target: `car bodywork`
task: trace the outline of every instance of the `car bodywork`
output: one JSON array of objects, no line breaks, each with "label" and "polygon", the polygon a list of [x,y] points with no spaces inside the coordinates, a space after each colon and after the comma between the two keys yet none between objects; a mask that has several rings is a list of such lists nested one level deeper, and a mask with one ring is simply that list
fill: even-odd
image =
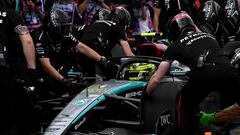
[{"label": "car bodywork", "polygon": [[[106,129],[116,127],[118,128],[132,130],[138,134],[144,133],[141,130],[146,123],[143,123],[141,117],[145,114],[141,110],[145,108],[141,102],[143,97],[143,93],[146,86],[148,80],[137,80],[133,81],[129,80],[129,76],[125,75],[131,71],[136,71],[134,70],[129,70],[135,65],[141,65],[147,63],[147,67],[155,66],[151,70],[156,70],[158,66],[161,61],[161,59],[150,57],[125,57],[121,58],[113,59],[111,63],[115,63],[118,69],[114,74],[116,74],[116,78],[101,82],[96,83],[86,88],[74,97],[62,111],[58,114],[45,131],[44,135],[70,135],[98,133]],[[176,78],[174,79],[170,76],[164,79],[167,83],[178,82],[182,82],[182,80]],[[169,107],[174,106],[174,109],[178,101],[179,97],[173,100],[169,106]],[[174,113],[174,116],[176,111],[168,111]],[[164,93],[168,91],[166,88],[166,91],[161,91]],[[173,93],[177,96],[177,91]],[[158,113],[156,116],[154,113],[154,117],[158,117]],[[151,122],[150,124],[154,125],[155,123]],[[177,87],[181,85],[182,84],[177,84]],[[149,130],[150,133],[155,131]],[[175,116],[173,117],[175,120]]]}]

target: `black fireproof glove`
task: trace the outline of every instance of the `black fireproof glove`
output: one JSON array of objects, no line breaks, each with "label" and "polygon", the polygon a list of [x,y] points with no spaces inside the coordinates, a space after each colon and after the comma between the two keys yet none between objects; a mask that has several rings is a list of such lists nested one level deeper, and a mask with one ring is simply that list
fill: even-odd
[{"label": "black fireproof glove", "polygon": [[106,57],[104,56],[102,56],[100,60],[100,65],[104,67],[105,69],[109,68],[110,64],[110,63]]},{"label": "black fireproof glove", "polygon": [[33,87],[34,86],[35,87],[37,80],[37,74],[36,69],[28,69],[27,72],[27,76],[24,80],[24,86],[29,87]]},{"label": "black fireproof glove", "polygon": [[37,73],[35,69],[28,69],[27,71],[27,75],[25,79],[24,80],[23,87],[26,91],[26,93],[29,99],[30,104],[34,107],[36,104],[39,98],[38,93],[36,88],[37,80]]},{"label": "black fireproof glove", "polygon": [[72,80],[70,79],[65,78],[61,80],[60,83],[65,87],[70,90],[72,90],[76,88],[76,86],[73,82],[72,84]]}]

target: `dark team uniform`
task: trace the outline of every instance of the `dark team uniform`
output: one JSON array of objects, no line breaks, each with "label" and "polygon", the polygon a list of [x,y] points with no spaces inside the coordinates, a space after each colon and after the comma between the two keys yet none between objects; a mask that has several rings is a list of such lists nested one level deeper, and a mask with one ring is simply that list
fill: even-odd
[{"label": "dark team uniform", "polygon": [[[97,21],[91,25],[84,29],[83,33],[80,38],[79,40],[83,43],[89,46],[89,47],[93,49],[101,55],[108,57],[112,56],[111,55],[111,50],[115,45],[119,43],[120,40],[127,40],[127,36],[125,31],[123,27],[120,25],[116,23],[111,21],[110,21],[101,20]],[[103,45],[99,44],[99,39],[97,39],[101,37]]]},{"label": "dark team uniform", "polygon": [[[23,125],[18,123],[24,119],[25,123],[30,123],[28,119],[29,118],[33,118],[29,115],[30,111],[28,107],[25,103],[27,99],[25,93],[22,89],[17,89],[16,84],[16,71],[19,68],[15,66],[16,58],[23,54],[22,48],[21,44],[17,44],[15,38],[16,40],[18,35],[15,31],[15,28],[20,25],[23,25],[23,20],[14,10],[10,9],[4,8],[0,6],[0,57],[1,61],[0,68],[0,86],[1,92],[0,103],[2,108],[1,114],[4,118],[2,119],[3,125],[1,129],[0,134],[5,135],[12,135],[25,134],[27,135],[30,130],[26,131],[25,127],[32,128],[27,124]],[[20,117],[15,117],[17,112]],[[20,63],[25,64],[24,58],[22,62]],[[28,114],[28,118],[26,116]],[[21,106],[21,110],[20,107],[18,107]]]},{"label": "dark team uniform", "polygon": [[[14,11],[13,11],[9,9],[1,9],[0,16],[0,27],[1,31],[0,32],[0,44],[5,44],[6,47],[8,52],[8,56],[12,58],[13,57],[17,57],[21,56],[22,58],[23,54],[21,50],[21,46],[22,45],[16,43],[20,40],[17,40],[17,35],[14,30],[16,26],[17,26],[24,23],[23,22],[22,18]],[[20,45],[20,47],[18,46]],[[9,60],[11,59],[7,59]],[[7,61],[9,62],[11,61]]]},{"label": "dark team uniform", "polygon": [[[54,42],[49,38],[48,37],[47,33],[43,32],[42,32],[41,36],[40,36],[38,41],[36,42],[37,58],[49,58],[50,61],[52,66],[57,70],[65,77],[66,77],[66,73],[70,70],[71,66],[75,66],[73,65],[78,63],[76,63],[77,58],[76,53],[72,48],[76,46],[79,42],[70,32],[68,35],[64,35],[64,37],[62,41]],[[63,94],[65,91],[66,93],[66,88],[62,86],[60,82],[51,78],[51,77],[40,69],[42,77],[45,79],[45,83],[48,84],[49,82],[48,88],[51,92],[55,92],[56,96]],[[50,91],[45,91],[48,92],[43,94],[46,94]]]},{"label": "dark team uniform", "polygon": [[79,42],[70,32],[69,35],[64,35],[64,37],[63,41],[57,42],[53,42],[48,38],[46,33],[44,32],[43,31],[40,37],[39,38],[39,42],[38,40],[36,44],[37,56],[39,58],[50,58],[51,61],[54,67],[55,65],[57,69],[61,67],[58,67],[63,63],[65,59],[65,55],[71,50],[71,48],[76,46]]},{"label": "dark team uniform", "polygon": [[[189,66],[190,67],[195,68],[197,64],[198,58],[204,50],[209,50],[211,51],[208,56],[208,60],[211,62],[219,63],[223,64],[222,63],[228,64],[228,60],[225,56],[223,52],[221,52],[221,48],[220,48],[217,46],[218,44],[213,35],[205,33],[192,33],[190,34],[181,36],[178,41],[175,42],[174,45],[173,45],[166,50],[166,54],[165,55],[168,59],[172,59],[176,58],[183,64],[185,64]],[[214,61],[213,59],[212,57],[214,57]]]},{"label": "dark team uniform", "polygon": [[[101,20],[96,21],[96,22],[85,28],[81,35],[79,39],[80,41],[88,46],[94,50],[102,56],[104,56],[108,58],[112,56],[111,53],[112,48],[122,40],[127,40],[127,35],[123,27],[117,23],[111,21]],[[81,56],[81,58],[85,57],[86,60],[81,62],[83,66],[84,69],[88,72],[90,76],[93,76],[95,74],[91,71],[95,71],[94,66],[85,66],[88,65],[92,65],[93,63],[90,59],[84,56]],[[101,39],[101,43],[100,41]]]},{"label": "dark team uniform", "polygon": [[[76,31],[78,31],[73,28],[75,25],[75,23],[71,21],[75,18],[72,15],[72,10],[74,10],[75,9],[75,5],[73,3],[69,4],[62,5],[56,2],[54,7],[51,11],[47,12],[44,21],[44,25],[40,28],[41,32],[40,36],[35,38],[39,40],[37,41],[36,42],[37,58],[50,58],[51,64],[57,69],[59,69],[66,59],[66,57],[65,57],[72,48],[76,46],[79,42],[72,33]],[[62,8],[61,10],[57,8]],[[73,7],[74,5],[74,9],[72,9]],[[66,12],[64,10],[65,8]],[[64,23],[64,27],[63,24],[61,24]]]},{"label": "dark team uniform", "polygon": [[[1,54],[0,79],[1,94],[0,101],[1,107],[5,108],[1,111],[1,116],[2,116],[6,117],[3,119],[4,126],[3,124],[3,129],[8,130],[10,124],[13,125],[17,125],[16,124],[14,120],[15,111],[15,105],[14,100],[16,99],[15,94],[16,96],[15,85],[14,80],[15,76],[10,68],[7,67],[6,59],[6,55],[4,53],[5,48],[4,50],[5,46],[8,50],[14,46],[13,40],[12,39],[13,35],[17,35],[14,31],[15,27],[23,23],[21,18],[13,10],[7,9],[0,7],[0,40]],[[1,134],[5,134],[2,131],[1,132]],[[16,127],[12,126],[11,128],[15,128]],[[13,129],[11,130],[15,131],[17,130]]]},{"label": "dark team uniform", "polygon": [[[235,69],[230,63],[228,59],[220,48],[218,43],[214,37],[210,34],[204,33],[191,33],[182,35],[179,39],[170,46],[169,46],[164,55],[164,58],[168,60],[177,60],[181,63],[190,67],[191,71],[190,77],[190,81],[186,84],[182,91],[182,98],[183,116],[184,120],[181,120],[184,131],[180,131],[184,135],[192,135],[195,128],[192,123],[196,123],[195,117],[199,103],[213,90],[217,90],[221,92],[229,102],[234,101],[239,103],[238,91],[240,88],[240,81],[238,77],[237,73]],[[205,60],[203,65],[199,67],[199,56],[205,54]]]},{"label": "dark team uniform", "polygon": [[0,13],[0,30],[1,28],[0,35],[0,40],[1,42],[5,42],[6,45],[8,45],[8,47],[13,44],[12,41],[12,36],[15,35],[14,28],[15,30],[15,27],[21,24],[23,24],[23,21],[21,17],[13,10],[9,9],[1,8]]}]

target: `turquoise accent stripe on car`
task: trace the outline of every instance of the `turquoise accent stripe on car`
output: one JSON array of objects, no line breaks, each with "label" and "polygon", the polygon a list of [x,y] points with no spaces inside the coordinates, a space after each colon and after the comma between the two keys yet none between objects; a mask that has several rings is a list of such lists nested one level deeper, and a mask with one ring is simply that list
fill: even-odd
[{"label": "turquoise accent stripe on car", "polygon": [[[108,89],[110,90],[106,91],[106,94],[117,94],[130,90],[130,89],[141,88],[145,87],[147,83],[142,81],[132,81],[119,87],[112,89]],[[102,95],[99,97],[94,101],[79,114],[72,122],[72,124],[76,123],[80,118],[95,106],[100,103],[104,101],[105,100],[106,100],[105,96],[103,95]]]}]

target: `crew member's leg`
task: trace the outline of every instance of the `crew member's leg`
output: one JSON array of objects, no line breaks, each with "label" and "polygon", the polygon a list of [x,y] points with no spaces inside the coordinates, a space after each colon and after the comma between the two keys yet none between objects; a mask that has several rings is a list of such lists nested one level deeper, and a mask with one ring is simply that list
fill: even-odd
[{"label": "crew member's leg", "polygon": [[1,131],[0,132],[1,135],[16,135],[17,133],[17,125],[15,120],[16,113],[17,111],[15,107],[15,102],[16,96],[15,98],[16,93],[14,77],[12,73],[8,68],[4,67],[0,67],[0,91],[1,89],[0,105],[2,109],[1,110],[1,122],[3,123],[1,127],[2,127]]},{"label": "crew member's leg", "polygon": [[[197,115],[198,111],[199,113],[199,107],[198,109],[200,102],[211,92],[209,92],[204,88],[200,86],[202,85],[197,85],[197,83],[186,84],[182,91],[182,107],[180,131],[180,135],[194,135],[197,129],[198,129],[199,121]],[[204,89],[206,90],[203,90]]]},{"label": "crew member's leg", "polygon": [[224,108],[226,108],[219,112],[207,113],[203,113],[203,114],[200,120],[201,124],[206,126],[211,123],[216,122],[222,122],[222,121],[226,122],[234,119],[238,115],[240,114],[240,98],[239,94],[240,86],[240,79],[237,74],[236,72],[231,72],[231,70],[235,70],[230,68],[231,69],[225,70],[227,71],[225,75],[222,73],[223,76],[221,76],[227,79],[223,82],[217,82],[219,83],[215,85],[218,91],[219,90],[222,94],[222,103]]}]

